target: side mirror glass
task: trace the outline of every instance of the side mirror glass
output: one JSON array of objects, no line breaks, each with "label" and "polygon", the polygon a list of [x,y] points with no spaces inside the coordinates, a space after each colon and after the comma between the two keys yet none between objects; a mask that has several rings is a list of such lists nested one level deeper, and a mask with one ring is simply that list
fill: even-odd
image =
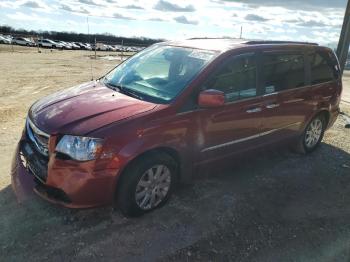
[{"label": "side mirror glass", "polygon": [[223,106],[225,103],[225,94],[221,91],[213,89],[209,89],[211,90],[207,90],[203,91],[199,94],[198,103],[199,106],[205,108],[213,108]]}]

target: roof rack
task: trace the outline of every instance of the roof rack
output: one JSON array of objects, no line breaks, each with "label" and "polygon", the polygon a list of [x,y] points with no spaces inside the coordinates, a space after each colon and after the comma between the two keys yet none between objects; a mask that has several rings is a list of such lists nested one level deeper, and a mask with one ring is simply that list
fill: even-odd
[{"label": "roof rack", "polygon": [[284,41],[266,40],[249,40],[251,41],[247,41],[246,44],[256,45],[261,44],[298,44],[307,45],[318,46],[318,44],[316,43],[305,42],[291,41]]}]

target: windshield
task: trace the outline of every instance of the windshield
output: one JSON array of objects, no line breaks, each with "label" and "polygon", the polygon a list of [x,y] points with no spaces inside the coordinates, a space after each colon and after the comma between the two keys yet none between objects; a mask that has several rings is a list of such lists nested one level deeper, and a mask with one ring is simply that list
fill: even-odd
[{"label": "windshield", "polygon": [[117,87],[122,91],[127,91],[136,93],[138,97],[156,103],[168,103],[172,100],[179,94],[216,54],[212,51],[178,47],[155,45],[140,52],[123,63],[106,75],[103,81],[107,86]]}]

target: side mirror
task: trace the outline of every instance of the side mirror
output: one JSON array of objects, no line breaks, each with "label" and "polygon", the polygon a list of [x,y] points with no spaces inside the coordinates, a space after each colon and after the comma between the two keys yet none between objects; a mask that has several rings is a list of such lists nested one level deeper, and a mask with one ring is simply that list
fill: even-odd
[{"label": "side mirror", "polygon": [[213,108],[223,106],[225,103],[225,94],[221,91],[213,89],[209,89],[211,90],[207,90],[200,92],[198,100],[198,104],[200,107],[207,108]]}]

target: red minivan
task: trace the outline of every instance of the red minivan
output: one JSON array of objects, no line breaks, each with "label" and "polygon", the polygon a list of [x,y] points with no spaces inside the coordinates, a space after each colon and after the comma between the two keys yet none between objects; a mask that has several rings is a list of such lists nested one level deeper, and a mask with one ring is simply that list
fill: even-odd
[{"label": "red minivan", "polygon": [[136,216],[159,207],[167,201],[177,183],[191,180],[194,170],[201,165],[210,163],[270,144],[284,142],[292,143],[300,152],[307,153],[313,151],[321,142],[324,133],[335,121],[339,113],[339,106],[342,87],[340,67],[336,57],[331,49],[308,43],[268,41],[254,41],[227,39],[192,39],[179,42],[168,42],[156,44],[140,52],[116,67],[105,76],[97,80],[55,93],[36,102],[29,110],[25,128],[14,158],[12,169],[12,184],[16,193],[29,187],[47,200],[69,207],[82,208],[117,203],[125,215]]}]

